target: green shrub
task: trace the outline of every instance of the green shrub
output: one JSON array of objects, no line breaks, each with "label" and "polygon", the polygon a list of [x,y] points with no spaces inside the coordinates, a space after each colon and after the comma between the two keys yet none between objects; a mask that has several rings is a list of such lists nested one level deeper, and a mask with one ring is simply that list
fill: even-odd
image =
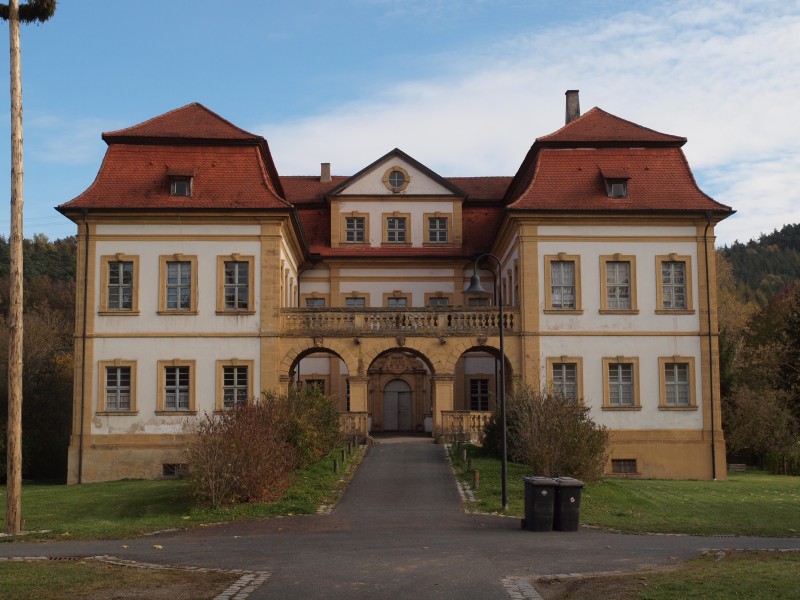
[{"label": "green shrub", "polygon": [[[540,392],[528,386],[520,386],[506,397],[507,443],[508,454],[511,460],[527,465],[535,475],[552,477],[569,476],[589,482],[599,481],[603,474],[608,452],[609,437],[606,428],[595,423],[589,416],[590,408],[545,391]],[[500,454],[502,431],[500,425],[499,411],[496,411],[486,428],[484,446],[496,454]]]},{"label": "green shrub", "polygon": [[272,393],[265,393],[262,398],[262,404],[273,403],[285,403],[287,416],[286,441],[293,447],[297,460],[297,468],[303,468],[321,459],[332,450],[338,441],[340,434],[338,413],[332,400],[315,386],[305,386],[299,389],[291,388],[287,397]]},{"label": "green shrub", "polygon": [[260,402],[226,411],[220,414],[206,415],[195,422],[194,431],[187,449],[190,485],[193,495],[199,500],[214,507],[246,502],[266,502],[280,497],[289,485],[292,472],[317,462],[333,449],[339,438],[339,425],[338,414],[331,399],[312,386],[283,395],[270,392],[263,394]]}]

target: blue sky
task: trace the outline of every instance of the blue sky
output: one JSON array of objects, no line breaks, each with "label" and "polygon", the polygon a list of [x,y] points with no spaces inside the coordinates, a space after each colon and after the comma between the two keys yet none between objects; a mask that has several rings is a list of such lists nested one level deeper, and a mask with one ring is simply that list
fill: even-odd
[{"label": "blue sky", "polygon": [[[79,194],[92,183],[106,150],[100,132],[126,127],[196,100],[239,126],[267,137],[281,175],[317,174],[320,162],[330,162],[335,175],[353,174],[396,146],[444,176],[513,175],[534,139],[564,125],[564,91],[579,88],[582,112],[594,106],[648,127],[690,139],[684,149],[702,190],[739,212],[717,228],[718,243],[742,241],[800,219],[800,4],[796,1],[716,1],[382,0],[296,1],[236,0],[179,0],[140,2],[129,0],[60,0],[55,17],[46,24],[22,26],[25,151],[25,234],[44,233],[52,239],[74,234],[75,226],[52,209]],[[9,166],[0,170],[0,187],[5,207],[0,214],[0,234],[9,235]],[[9,98],[4,93],[0,136],[9,140]],[[9,141],[0,146],[0,164],[10,165]],[[2,51],[0,72],[8,73],[8,51]]]}]

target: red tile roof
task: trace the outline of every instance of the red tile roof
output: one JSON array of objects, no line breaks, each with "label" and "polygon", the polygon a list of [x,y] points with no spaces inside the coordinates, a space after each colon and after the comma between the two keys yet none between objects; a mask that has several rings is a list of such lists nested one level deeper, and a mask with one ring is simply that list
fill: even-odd
[{"label": "red tile roof", "polygon": [[[62,210],[86,208],[101,209],[261,209],[290,208],[273,187],[265,169],[263,158],[258,146],[212,146],[131,145],[114,143],[109,147],[97,177],[93,184],[78,197],[60,206]],[[170,196],[170,176],[176,174],[193,174],[192,197]]]},{"label": "red tile roof", "polygon": [[244,140],[259,141],[261,137],[241,129],[199,103],[191,103],[158,116],[128,128],[102,134],[103,139],[109,143],[136,138],[147,138],[193,140]]},{"label": "red tile roof", "polygon": [[655,144],[682,145],[686,142],[686,138],[672,135],[664,134],[617,117],[598,108],[594,107],[577,119],[551,134],[537,138],[536,142],[541,145],[562,144],[573,144],[590,145],[598,143],[605,145],[618,144]]},{"label": "red tile roof", "polygon": [[[515,198],[508,208],[517,210],[600,211],[626,212],[635,211],[713,211],[730,212],[730,208],[713,200],[698,188],[681,149],[666,147],[631,149],[626,148],[586,149],[542,149],[536,154],[535,173],[530,184]],[[627,198],[609,198],[606,193],[603,176],[606,171],[618,174],[624,172],[629,176]]]},{"label": "red tile roof", "polygon": [[[595,107],[554,133],[538,138],[529,151],[508,189],[506,202],[509,209],[516,210],[642,212],[679,212],[709,210],[721,213],[732,213],[732,209],[713,200],[699,189],[681,149],[686,138],[661,133],[624,120]],[[608,198],[603,178],[628,179],[628,194],[626,198]]]},{"label": "red tile roof", "polygon": [[511,176],[486,176],[482,177],[448,177],[447,179],[460,189],[467,193],[467,201],[502,201],[510,183],[513,180]]},{"label": "red tile roof", "polygon": [[286,194],[286,200],[293,204],[302,204],[318,202],[324,202],[324,197],[327,192],[347,180],[350,176],[333,176],[331,182],[321,182],[319,176],[282,176],[281,181]]},{"label": "red tile roof", "polygon": [[[60,210],[85,208],[106,209],[256,209],[291,208],[283,198],[284,192],[265,139],[237,127],[200,104],[192,103],[128,128],[103,134],[103,138],[109,146],[96,179],[92,186],[76,198],[60,206]],[[170,196],[170,175],[189,175],[193,177],[191,197]]]},{"label": "red tile roof", "polygon": [[[330,248],[330,211],[324,197],[351,178],[337,175],[324,184],[317,176],[278,176],[265,139],[239,128],[200,104],[193,103],[125,129],[102,134],[109,147],[95,182],[77,198],[58,207],[63,213],[73,209],[289,209],[295,206],[310,251],[327,256],[369,256],[468,257],[490,250],[506,210],[600,212],[678,212],[708,210],[729,214],[733,210],[709,198],[698,188],[681,148],[687,139],[650,130],[595,108],[552,134],[537,139],[514,177],[463,177],[441,178],[443,183],[467,194],[462,210],[463,247],[459,248]],[[192,197],[170,196],[170,175],[192,175]],[[602,178],[628,178],[627,198],[608,198]]]}]

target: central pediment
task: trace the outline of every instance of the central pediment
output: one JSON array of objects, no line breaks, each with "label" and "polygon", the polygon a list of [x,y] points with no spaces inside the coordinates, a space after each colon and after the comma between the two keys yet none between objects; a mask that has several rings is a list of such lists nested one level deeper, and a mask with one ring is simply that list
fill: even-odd
[{"label": "central pediment", "polygon": [[381,196],[451,197],[462,198],[466,197],[466,193],[410,156],[398,149],[394,149],[343,182],[327,194],[329,198],[348,196],[370,197]]}]

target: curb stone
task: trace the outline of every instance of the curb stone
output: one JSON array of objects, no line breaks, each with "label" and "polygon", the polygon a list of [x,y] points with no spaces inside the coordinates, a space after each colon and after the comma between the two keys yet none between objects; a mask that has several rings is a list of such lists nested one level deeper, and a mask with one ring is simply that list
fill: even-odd
[{"label": "curb stone", "polygon": [[79,556],[55,559],[44,556],[14,557],[0,557],[0,562],[18,562],[64,560],[93,560],[124,567],[154,570],[177,570],[191,572],[210,572],[236,574],[241,576],[213,600],[244,600],[268,580],[272,573],[265,571],[250,571],[238,569],[223,569],[150,563],[146,563],[105,555],[96,556]]}]

